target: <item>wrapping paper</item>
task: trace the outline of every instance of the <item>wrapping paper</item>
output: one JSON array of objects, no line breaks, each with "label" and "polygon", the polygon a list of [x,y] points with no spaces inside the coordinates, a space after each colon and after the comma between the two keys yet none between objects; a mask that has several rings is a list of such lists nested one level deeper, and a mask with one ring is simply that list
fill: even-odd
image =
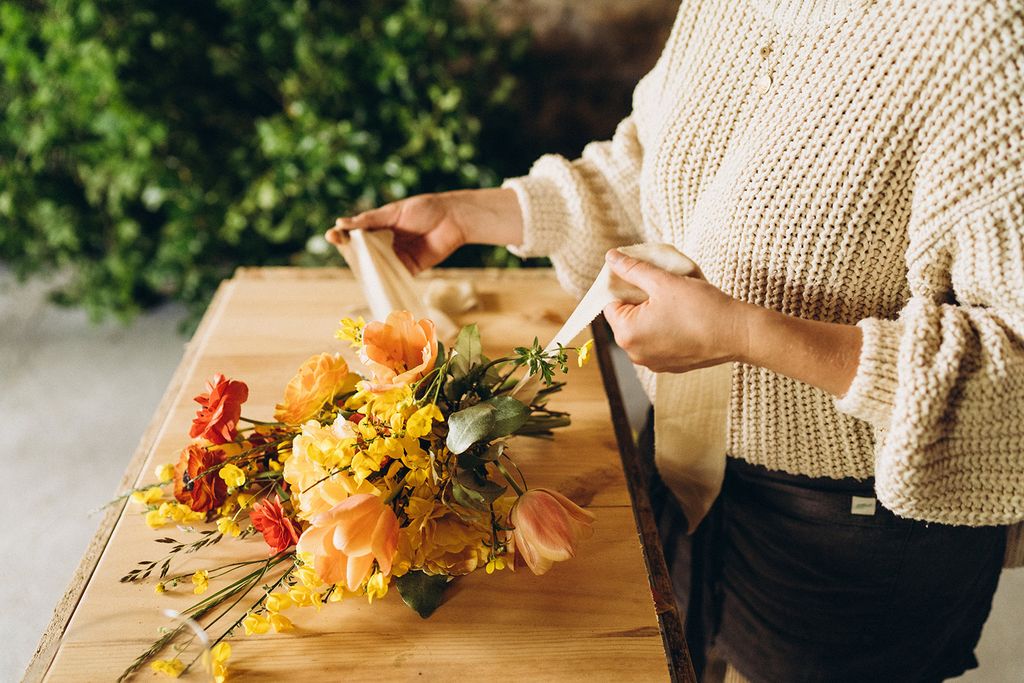
[{"label": "wrapping paper", "polygon": [[[728,409],[731,390],[732,364],[724,364],[681,374],[659,373],[656,377],[655,402],[655,461],[662,478],[679,500],[691,533],[710,508],[721,488],[725,467]],[[426,306],[412,277],[394,253],[392,232],[383,230],[371,231],[354,230],[348,233],[348,242],[338,247],[361,284],[374,317],[383,320],[393,310],[407,310],[419,317],[430,317],[435,323],[440,337],[452,339],[459,329],[443,311]],[[606,264],[586,294],[546,348],[550,351],[570,344],[612,301],[640,304],[648,298],[647,293],[618,277]],[[623,253],[678,275],[701,276],[694,262],[669,244],[640,244],[619,248]],[[513,390],[512,394],[527,404],[532,400],[541,386],[539,378],[527,375]]]}]

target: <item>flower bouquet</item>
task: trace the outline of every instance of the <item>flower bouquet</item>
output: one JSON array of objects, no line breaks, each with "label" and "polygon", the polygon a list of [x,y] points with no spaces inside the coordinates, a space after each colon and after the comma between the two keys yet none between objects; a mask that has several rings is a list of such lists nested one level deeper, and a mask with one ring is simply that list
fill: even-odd
[{"label": "flower bouquet", "polygon": [[[185,587],[204,597],[181,613],[187,622],[168,630],[122,674],[122,680],[149,661],[152,669],[176,677],[191,665],[175,657],[156,659],[166,648],[181,653],[196,636],[204,639],[206,664],[217,681],[225,680],[230,646],[226,639],[241,629],[248,635],[289,630],[293,625],[285,613],[290,607],[317,607],[354,595],[380,600],[393,585],[407,604],[425,618],[437,608],[450,581],[480,569],[490,572],[525,565],[538,575],[573,555],[579,539],[589,532],[594,517],[557,492],[529,486],[512,457],[512,435],[545,436],[569,424],[569,415],[548,408],[548,398],[562,387],[554,372],[568,370],[568,351],[575,351],[582,367],[593,344],[545,351],[537,342],[493,361],[483,355],[477,326],[463,327],[451,351],[437,341],[433,323],[399,310],[380,322],[344,319],[336,336],[352,344],[363,367],[357,374],[339,354],[323,353],[309,358],[289,382],[270,422],[241,416],[249,392],[245,383],[216,374],[195,401],[200,405],[178,463],[157,467],[159,483],[124,494],[145,507],[145,522],[156,530],[173,523],[193,541],[164,534],[155,541],[168,547],[166,556],[140,562],[122,581],[156,580],[157,593]],[[234,562],[189,573],[174,573],[174,559],[229,539],[260,535],[267,545],[267,558]],[[539,390],[523,391],[513,376],[521,368],[541,383]],[[248,598],[248,607],[240,617],[234,607]],[[206,634],[219,625],[220,635]]]}]

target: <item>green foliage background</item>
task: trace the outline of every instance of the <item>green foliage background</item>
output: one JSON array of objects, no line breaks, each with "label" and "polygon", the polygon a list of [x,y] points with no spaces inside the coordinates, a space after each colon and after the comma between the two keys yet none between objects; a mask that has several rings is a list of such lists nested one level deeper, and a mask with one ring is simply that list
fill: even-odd
[{"label": "green foliage background", "polygon": [[[159,301],[175,299],[200,309],[216,284],[239,264],[315,263],[319,235],[341,215],[418,192],[491,185],[510,171],[520,171],[511,98],[527,41],[523,35],[499,36],[484,15],[463,16],[454,0],[58,0],[42,2],[0,0],[0,259],[21,276],[61,272],[71,277],[55,294],[60,302],[85,306],[96,317],[112,314],[127,317]],[[479,251],[462,259],[502,260],[503,254]]]}]

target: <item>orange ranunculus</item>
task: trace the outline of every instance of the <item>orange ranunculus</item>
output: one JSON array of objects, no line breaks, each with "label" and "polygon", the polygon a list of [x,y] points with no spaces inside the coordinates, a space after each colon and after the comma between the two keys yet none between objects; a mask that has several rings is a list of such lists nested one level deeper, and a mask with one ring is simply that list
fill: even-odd
[{"label": "orange ranunculus", "polygon": [[286,388],[283,403],[276,405],[275,419],[286,424],[297,425],[315,417],[324,405],[345,389],[354,388],[358,376],[350,373],[346,362],[339,354],[322,353],[308,358],[289,382]]},{"label": "orange ranunculus", "polygon": [[221,463],[224,455],[218,450],[210,449],[198,444],[192,443],[184,449],[175,468],[174,485],[174,494],[176,499],[196,512],[206,512],[222,504],[227,494],[227,484],[219,475],[217,471],[207,471]]},{"label": "orange ranunculus", "polygon": [[328,511],[317,515],[298,541],[297,548],[298,552],[311,554],[314,558],[314,569],[323,582],[331,584],[344,583],[349,590],[357,590],[370,574],[375,559],[383,575],[390,574],[398,543],[399,523],[392,509],[377,496],[370,494],[357,494],[351,496]]},{"label": "orange ranunculus", "polygon": [[371,389],[376,392],[384,391],[406,385],[423,377],[434,367],[438,352],[436,332],[433,322],[428,319],[415,320],[408,311],[397,311],[389,314],[385,322],[372,322],[366,325],[363,336],[362,358],[372,374]]},{"label": "orange ranunculus", "polygon": [[298,542],[299,538],[296,526],[284,513],[279,496],[275,495],[273,499],[266,498],[253,505],[249,512],[250,520],[253,525],[263,536],[269,547],[273,550],[275,554],[283,552]]},{"label": "orange ranunculus", "polygon": [[206,384],[206,392],[195,397],[194,401],[201,405],[194,419],[189,434],[193,438],[200,437],[217,444],[229,443],[234,439],[241,412],[241,405],[248,399],[248,386],[241,381],[229,380],[223,375],[217,372]]},{"label": "orange ranunculus", "polygon": [[591,526],[595,518],[591,513],[581,508],[560,493],[543,488],[529,489],[520,497],[512,509],[510,517],[514,527],[513,538],[516,551],[536,575],[544,574],[554,562],[566,560],[574,556],[578,541],[592,532]]}]

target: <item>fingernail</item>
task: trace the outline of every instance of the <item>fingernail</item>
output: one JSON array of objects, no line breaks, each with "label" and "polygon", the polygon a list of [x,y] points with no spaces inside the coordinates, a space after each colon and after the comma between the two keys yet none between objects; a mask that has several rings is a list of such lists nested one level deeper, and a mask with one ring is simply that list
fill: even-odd
[{"label": "fingernail", "polygon": [[610,263],[614,263],[622,260],[624,256],[618,249],[610,249],[606,254],[606,261]]}]

